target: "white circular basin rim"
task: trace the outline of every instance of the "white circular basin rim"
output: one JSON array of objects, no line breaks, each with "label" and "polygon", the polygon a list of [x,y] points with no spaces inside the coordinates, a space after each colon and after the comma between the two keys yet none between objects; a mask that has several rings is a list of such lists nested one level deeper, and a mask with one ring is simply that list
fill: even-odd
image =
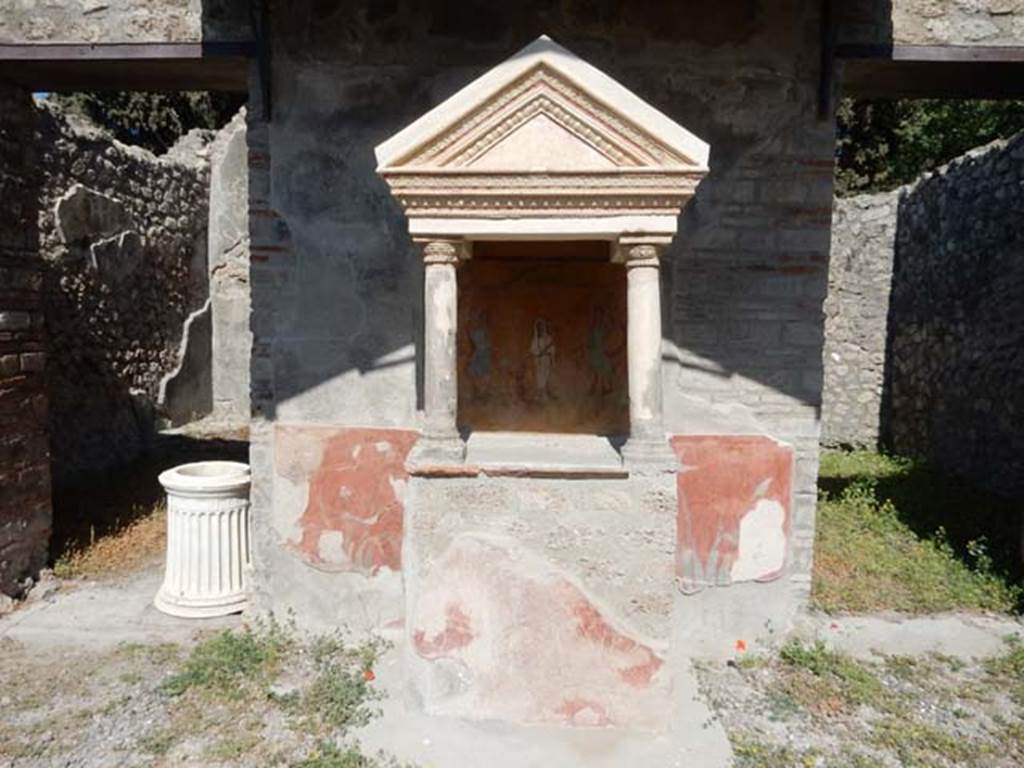
[{"label": "white circular basin rim", "polygon": [[215,491],[238,487],[250,483],[250,472],[249,465],[240,462],[217,460],[188,463],[171,468],[160,474],[159,481],[167,490],[188,491]]}]

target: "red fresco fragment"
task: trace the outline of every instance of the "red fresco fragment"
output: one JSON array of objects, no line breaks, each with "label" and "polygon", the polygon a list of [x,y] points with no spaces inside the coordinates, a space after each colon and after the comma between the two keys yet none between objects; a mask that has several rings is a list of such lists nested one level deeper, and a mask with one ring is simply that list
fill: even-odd
[{"label": "red fresco fragment", "polygon": [[469,616],[457,605],[450,602],[445,609],[446,619],[444,630],[427,640],[424,630],[416,630],[413,634],[413,641],[419,655],[428,659],[434,659],[443,657],[452,651],[467,646],[472,640],[474,636],[471,630],[471,624]]},{"label": "red fresco fragment", "polygon": [[605,708],[598,703],[582,699],[570,699],[563,702],[555,711],[569,723],[574,725],[595,726],[608,726],[610,722]]},{"label": "red fresco fragment", "polygon": [[[398,571],[401,566],[401,547],[404,509],[402,501],[396,494],[394,484],[406,482],[405,460],[417,438],[415,431],[355,428],[340,430],[327,440],[319,466],[310,478],[307,506],[300,520],[301,538],[290,543],[313,565],[327,570],[354,571],[372,575],[384,567]],[[331,532],[341,533],[342,540],[337,559],[325,559],[321,551],[321,536]]]},{"label": "red fresco fragment", "polygon": [[[794,461],[792,448],[765,436],[716,435],[712,436],[674,436],[670,442],[684,469],[677,474],[678,505],[677,532],[677,575],[683,588],[730,584],[732,567],[738,556],[740,520],[762,499],[777,501],[785,511],[784,531],[788,541],[792,512],[792,480]],[[758,581],[770,581],[781,575],[780,571],[759,576]]]},{"label": "red fresco fragment", "polygon": [[572,612],[577,622],[577,632],[581,637],[605,648],[628,654],[639,654],[643,659],[640,663],[617,669],[622,680],[633,686],[645,686],[650,684],[654,675],[663,663],[651,649],[618,632],[605,621],[595,606],[582,596],[572,604]]},{"label": "red fresco fragment", "polygon": [[554,722],[583,726],[662,727],[667,710],[668,670],[661,654],[620,622],[580,585],[566,577],[560,567],[511,541],[461,534],[454,539],[424,579],[409,613],[409,640],[417,658],[432,663],[445,658],[463,672],[469,688],[451,697],[440,687],[427,686],[424,703],[430,713],[476,718],[496,718],[525,723]]}]

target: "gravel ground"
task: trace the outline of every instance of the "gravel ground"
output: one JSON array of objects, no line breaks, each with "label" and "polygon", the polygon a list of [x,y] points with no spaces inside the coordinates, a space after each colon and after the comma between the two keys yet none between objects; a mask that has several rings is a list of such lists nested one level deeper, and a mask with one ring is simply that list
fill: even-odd
[{"label": "gravel ground", "polygon": [[880,656],[858,660],[820,644],[789,644],[778,655],[742,656],[728,662],[699,665],[698,676],[702,691],[721,720],[734,747],[737,768],[850,768],[918,766],[932,768],[1014,768],[1024,764],[1024,647],[1009,644],[1001,655],[983,660],[966,660],[932,653],[915,656]]}]

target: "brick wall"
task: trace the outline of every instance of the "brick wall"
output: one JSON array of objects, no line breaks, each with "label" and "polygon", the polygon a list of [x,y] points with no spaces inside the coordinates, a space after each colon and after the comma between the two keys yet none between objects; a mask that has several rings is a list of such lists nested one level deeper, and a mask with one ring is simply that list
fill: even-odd
[{"label": "brick wall", "polygon": [[44,383],[45,354],[44,325],[41,298],[41,262],[38,250],[36,222],[38,212],[39,184],[33,151],[36,113],[29,93],[0,86],[0,200],[4,200],[0,218],[0,593],[15,594],[21,582],[45,564],[51,523],[50,478],[47,427],[47,402]]}]

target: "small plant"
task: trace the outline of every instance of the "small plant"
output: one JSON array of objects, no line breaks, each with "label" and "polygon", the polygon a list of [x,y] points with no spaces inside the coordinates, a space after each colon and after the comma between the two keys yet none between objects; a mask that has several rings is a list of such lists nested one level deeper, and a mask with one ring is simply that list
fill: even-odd
[{"label": "small plant", "polygon": [[316,671],[316,676],[309,688],[303,693],[299,702],[304,722],[317,734],[333,729],[344,729],[363,725],[378,713],[368,704],[379,699],[381,694],[370,685],[375,676],[372,670],[381,649],[379,640],[352,647],[346,644],[342,636],[336,633],[315,639],[310,646],[309,652]]},{"label": "small plant", "polygon": [[331,742],[323,741],[319,745],[316,751],[300,762],[295,764],[292,768],[402,768],[398,762],[382,753],[373,756],[365,755],[357,744],[339,746]]},{"label": "small plant", "polygon": [[193,688],[202,688],[226,698],[238,698],[245,686],[253,684],[266,686],[270,682],[283,654],[292,642],[287,632],[274,620],[240,631],[225,630],[198,644],[192,651],[181,670],[164,681],[159,689],[169,696],[178,696]]},{"label": "small plant", "polygon": [[821,684],[815,685],[806,680],[791,681],[789,692],[800,702],[819,711],[829,711],[843,707],[855,707],[863,705],[871,705],[881,709],[889,703],[885,689],[874,674],[849,656],[829,649],[820,640],[809,646],[793,639],[780,650],[780,657],[784,664],[793,669],[808,673]]}]

